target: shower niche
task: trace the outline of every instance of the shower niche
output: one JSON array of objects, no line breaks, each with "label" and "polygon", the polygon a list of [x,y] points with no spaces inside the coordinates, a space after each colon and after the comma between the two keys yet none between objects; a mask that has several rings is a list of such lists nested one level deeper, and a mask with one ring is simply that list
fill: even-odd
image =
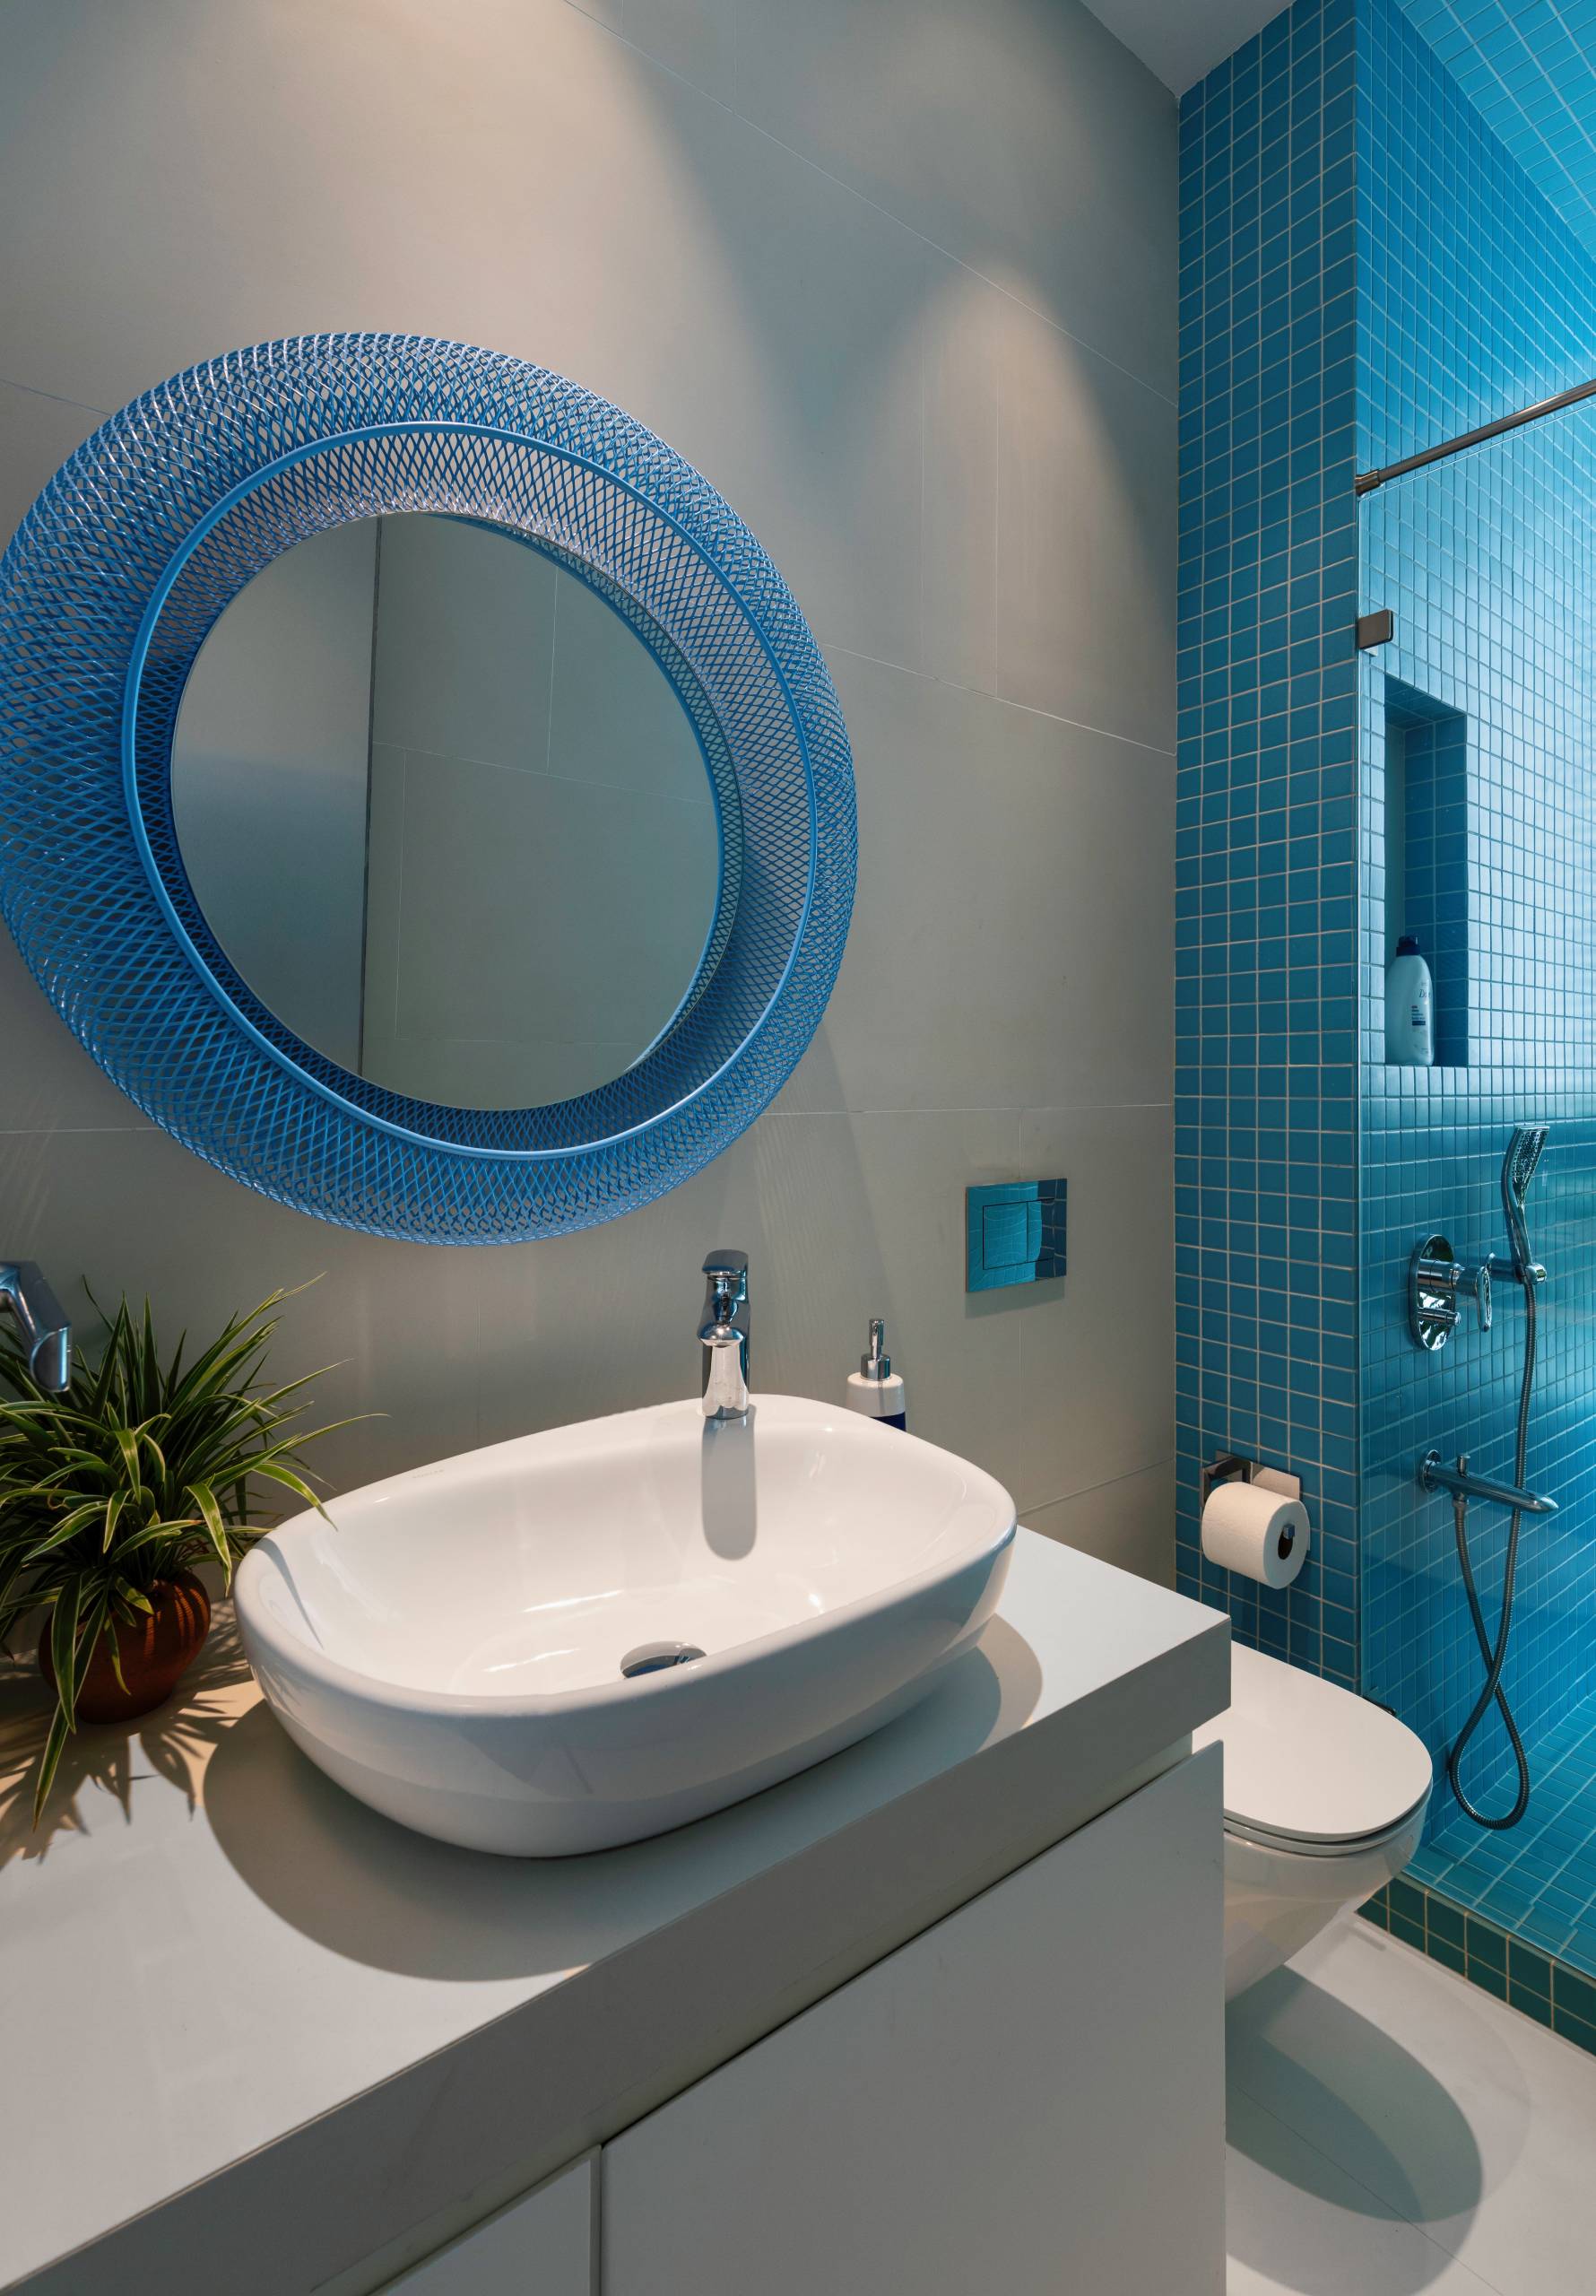
[{"label": "shower niche", "polygon": [[1467,771],[1468,719],[1413,688],[1388,676],[1385,682],[1385,838],[1384,961],[1388,966],[1402,934],[1412,934],[1429,965],[1433,978],[1436,1066],[1468,1065],[1469,926]]}]

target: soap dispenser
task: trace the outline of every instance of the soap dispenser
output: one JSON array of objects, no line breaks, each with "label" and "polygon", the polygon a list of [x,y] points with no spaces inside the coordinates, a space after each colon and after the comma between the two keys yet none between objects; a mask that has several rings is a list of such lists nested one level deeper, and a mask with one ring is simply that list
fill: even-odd
[{"label": "soap dispenser", "polygon": [[905,1379],[892,1372],[890,1359],[885,1352],[885,1326],[883,1318],[872,1318],[869,1325],[869,1343],[858,1371],[848,1376],[846,1401],[849,1408],[901,1431],[906,1427]]}]

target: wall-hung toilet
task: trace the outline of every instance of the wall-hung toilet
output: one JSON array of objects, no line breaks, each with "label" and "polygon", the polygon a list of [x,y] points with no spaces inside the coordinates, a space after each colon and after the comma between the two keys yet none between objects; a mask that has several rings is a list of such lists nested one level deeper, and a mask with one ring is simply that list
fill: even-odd
[{"label": "wall-hung toilet", "polygon": [[1362,1902],[1405,1868],[1418,1844],[1433,1779],[1431,1756],[1417,1735],[1387,1711],[1322,1678],[1239,1645],[1232,1646],[1232,1706],[1194,1735],[1197,1746],[1223,1743],[1226,1996],[1230,1998],[1271,1972],[1309,1942],[1342,1908]]}]

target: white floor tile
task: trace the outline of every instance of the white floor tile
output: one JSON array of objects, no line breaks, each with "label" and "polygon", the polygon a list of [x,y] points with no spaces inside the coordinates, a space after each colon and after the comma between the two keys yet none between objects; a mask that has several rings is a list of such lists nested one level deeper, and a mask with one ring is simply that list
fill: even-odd
[{"label": "white floor tile", "polygon": [[1583,2296],[1596,2283],[1596,2184],[1588,2166],[1596,2150],[1596,2061],[1353,1917],[1346,1917],[1288,1969],[1241,1998],[1229,2013],[1231,2296],[1282,2289],[1327,2296],[1344,2288],[1361,2296],[1419,2289],[1492,2290],[1499,2296]]},{"label": "white floor tile", "polygon": [[1444,2296],[1496,2296],[1486,2283],[1419,2230],[1400,2217],[1328,2157],[1232,2086],[1228,2114],[1227,2197],[1228,2251],[1227,2296],[1279,2296],[1280,2292],[1301,2292],[1303,2296],[1415,2296],[1415,2292],[1444,2292]]}]

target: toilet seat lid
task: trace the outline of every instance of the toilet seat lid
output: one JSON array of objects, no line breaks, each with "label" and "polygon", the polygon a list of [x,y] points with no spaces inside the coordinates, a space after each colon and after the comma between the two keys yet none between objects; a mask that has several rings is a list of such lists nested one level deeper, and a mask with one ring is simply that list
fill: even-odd
[{"label": "toilet seat lid", "polygon": [[1432,1757],[1418,1735],[1392,1713],[1323,1678],[1242,1646],[1232,1644],[1232,1706],[1193,1735],[1195,1746],[1223,1743],[1225,1815],[1246,1831],[1286,1842],[1350,1843],[1391,1831],[1424,1803],[1433,1782]]}]

